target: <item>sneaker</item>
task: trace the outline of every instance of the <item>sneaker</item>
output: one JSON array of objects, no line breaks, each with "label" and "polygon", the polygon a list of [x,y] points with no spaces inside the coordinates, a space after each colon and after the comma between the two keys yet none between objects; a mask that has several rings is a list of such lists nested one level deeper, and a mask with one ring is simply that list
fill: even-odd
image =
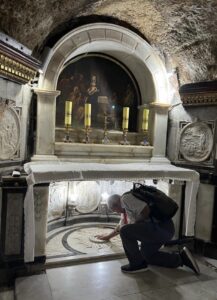
[{"label": "sneaker", "polygon": [[200,274],[200,270],[198,266],[196,261],[187,247],[185,247],[181,250],[180,254],[182,259],[183,265],[184,265],[188,267],[194,271],[195,273],[195,274],[199,275]]},{"label": "sneaker", "polygon": [[147,264],[145,263],[142,264],[137,266],[133,266],[129,264],[127,265],[125,265],[121,267],[121,271],[125,273],[136,273],[143,272],[147,270],[148,270]]}]

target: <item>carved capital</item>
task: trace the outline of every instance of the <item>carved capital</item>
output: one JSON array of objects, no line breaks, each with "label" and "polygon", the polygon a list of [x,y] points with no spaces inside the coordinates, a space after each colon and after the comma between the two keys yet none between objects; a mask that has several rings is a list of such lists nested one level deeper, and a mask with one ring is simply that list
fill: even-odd
[{"label": "carved capital", "polygon": [[45,98],[51,97],[51,98],[55,97],[55,98],[59,95],[60,95],[61,92],[57,90],[51,90],[39,89],[35,88],[37,89],[33,89],[33,92],[39,96],[42,97],[47,97]]},{"label": "carved capital", "polygon": [[154,102],[150,103],[150,108],[151,108],[156,111],[164,113],[167,113],[170,107],[170,104],[157,102]]}]

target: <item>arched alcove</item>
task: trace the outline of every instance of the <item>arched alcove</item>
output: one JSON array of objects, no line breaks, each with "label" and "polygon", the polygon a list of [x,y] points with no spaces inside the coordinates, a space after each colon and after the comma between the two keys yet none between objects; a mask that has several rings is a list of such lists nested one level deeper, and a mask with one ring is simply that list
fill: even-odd
[{"label": "arched alcove", "polygon": [[[129,132],[137,132],[138,128],[137,126],[138,108],[141,104],[141,95],[136,81],[132,73],[121,63],[108,55],[96,53],[83,54],[85,55],[80,55],[68,61],[61,73],[58,79],[57,88],[61,93],[58,97],[56,103],[56,128],[64,128],[65,105],[65,101],[72,101],[72,128],[76,129],[83,128],[84,120],[84,107],[85,103],[90,103],[92,107],[92,115],[91,128],[104,129],[104,120],[106,115],[106,122],[108,130],[122,130],[122,115],[123,107],[129,107]],[[95,83],[93,87],[93,79]]]},{"label": "arched alcove", "polygon": [[57,85],[57,81],[60,73],[66,62],[81,54],[95,52],[106,54],[118,60],[128,67],[135,77],[138,83],[141,93],[143,103],[159,102],[160,103],[168,103],[169,100],[167,74],[163,64],[161,60],[150,45],[143,39],[135,33],[121,26],[105,23],[97,23],[93,24],[88,24],[73,30],[60,39],[50,51],[44,63],[43,73],[40,77],[39,86],[40,89],[55,90]]},{"label": "arched alcove", "polygon": [[[36,151],[35,157],[45,155],[47,159],[53,159],[55,154],[59,158],[73,160],[75,157],[79,159],[84,156],[88,159],[101,161],[102,156],[104,162],[108,157],[120,160],[124,157],[123,150],[127,161],[131,159],[148,160],[155,155],[159,161],[165,161],[167,125],[167,110],[169,106],[169,99],[167,73],[161,60],[152,47],[143,39],[135,33],[121,26],[105,23],[94,23],[85,25],[75,29],[63,36],[49,52],[44,62],[42,75],[40,75],[38,87],[35,91],[38,96],[37,116],[38,116],[37,128]],[[82,141],[81,136],[85,133],[75,133],[81,137],[76,140],[80,145],[68,145],[60,144],[63,132],[59,134],[56,125],[56,97],[61,93],[57,89],[58,78],[65,67],[69,62],[77,57],[91,54],[92,53],[98,53],[110,57],[126,66],[133,77],[134,77],[141,95],[141,105],[137,108],[142,108],[144,104],[152,107],[151,126],[149,134],[150,138],[150,143],[153,147],[141,149],[139,145],[143,136],[134,136],[132,148],[127,147],[120,149],[119,144],[121,137],[114,139],[115,145],[106,146],[102,149],[103,145],[85,146],[81,144]],[[96,144],[101,143],[102,139],[97,132],[98,140],[92,141]],[[139,122],[141,129],[141,118]]]}]

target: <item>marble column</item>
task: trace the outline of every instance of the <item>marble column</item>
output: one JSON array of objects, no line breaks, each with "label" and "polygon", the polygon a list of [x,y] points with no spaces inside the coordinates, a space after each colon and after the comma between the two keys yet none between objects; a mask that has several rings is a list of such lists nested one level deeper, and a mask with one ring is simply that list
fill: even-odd
[{"label": "marble column", "polygon": [[151,144],[154,147],[151,162],[156,163],[170,163],[170,162],[166,156],[167,135],[168,117],[168,110],[170,106],[167,104],[154,102],[150,104],[150,110],[149,131],[149,139]]},{"label": "marble column", "polygon": [[197,200],[196,222],[195,227],[195,237],[202,240],[206,242],[210,242],[211,240],[213,217],[214,206],[215,196],[215,186],[210,184],[200,183]]},{"label": "marble column", "polygon": [[47,183],[47,186],[35,186],[34,189],[34,197],[35,217],[35,257],[45,256],[46,254],[46,242],[47,224],[48,206],[48,202],[49,186]]},{"label": "marble column", "polygon": [[[174,238],[178,239],[180,230],[182,231],[180,232],[184,233],[183,228],[182,229],[180,227],[180,218],[181,210],[182,192],[182,187],[184,183],[185,182],[181,181],[174,180],[172,184],[169,183],[169,191],[168,196],[169,196],[178,204],[179,208],[177,212],[173,218],[173,220],[175,228],[175,233]],[[183,227],[184,227],[185,222],[185,218],[183,215],[184,220],[183,221]]]},{"label": "marble column", "polygon": [[37,123],[36,146],[36,155],[34,155],[33,160],[42,159],[44,156],[46,160],[53,159],[55,158],[54,154],[55,138],[55,130],[56,108],[56,98],[61,92],[56,90],[50,91],[48,90],[34,89],[34,91],[37,95]]}]

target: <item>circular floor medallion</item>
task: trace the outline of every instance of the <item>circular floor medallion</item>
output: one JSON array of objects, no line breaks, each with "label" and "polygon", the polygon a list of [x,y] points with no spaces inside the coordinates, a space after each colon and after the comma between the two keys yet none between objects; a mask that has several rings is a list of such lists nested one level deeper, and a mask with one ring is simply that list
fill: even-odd
[{"label": "circular floor medallion", "polygon": [[84,255],[99,255],[110,254],[123,253],[123,248],[121,240],[119,235],[114,237],[108,241],[101,243],[91,241],[91,237],[99,234],[102,235],[110,233],[114,229],[116,225],[110,225],[106,223],[89,225],[85,224],[79,225],[75,225],[57,228],[49,232],[47,239],[46,253],[47,257],[54,257]]},{"label": "circular floor medallion", "polygon": [[120,252],[124,251],[123,250],[122,243],[119,235],[113,238],[107,242],[100,243],[100,242],[96,243],[95,241],[90,241],[90,237],[92,237],[95,235],[107,234],[111,232],[114,228],[105,228],[96,226],[92,226],[92,227],[81,228],[75,231],[74,231],[68,236],[67,241],[68,245],[74,250],[80,252],[88,254],[110,254]]},{"label": "circular floor medallion", "polygon": [[106,243],[109,241],[107,240],[102,240],[98,238],[94,235],[92,236],[90,236],[89,239],[91,242],[96,243]]}]

